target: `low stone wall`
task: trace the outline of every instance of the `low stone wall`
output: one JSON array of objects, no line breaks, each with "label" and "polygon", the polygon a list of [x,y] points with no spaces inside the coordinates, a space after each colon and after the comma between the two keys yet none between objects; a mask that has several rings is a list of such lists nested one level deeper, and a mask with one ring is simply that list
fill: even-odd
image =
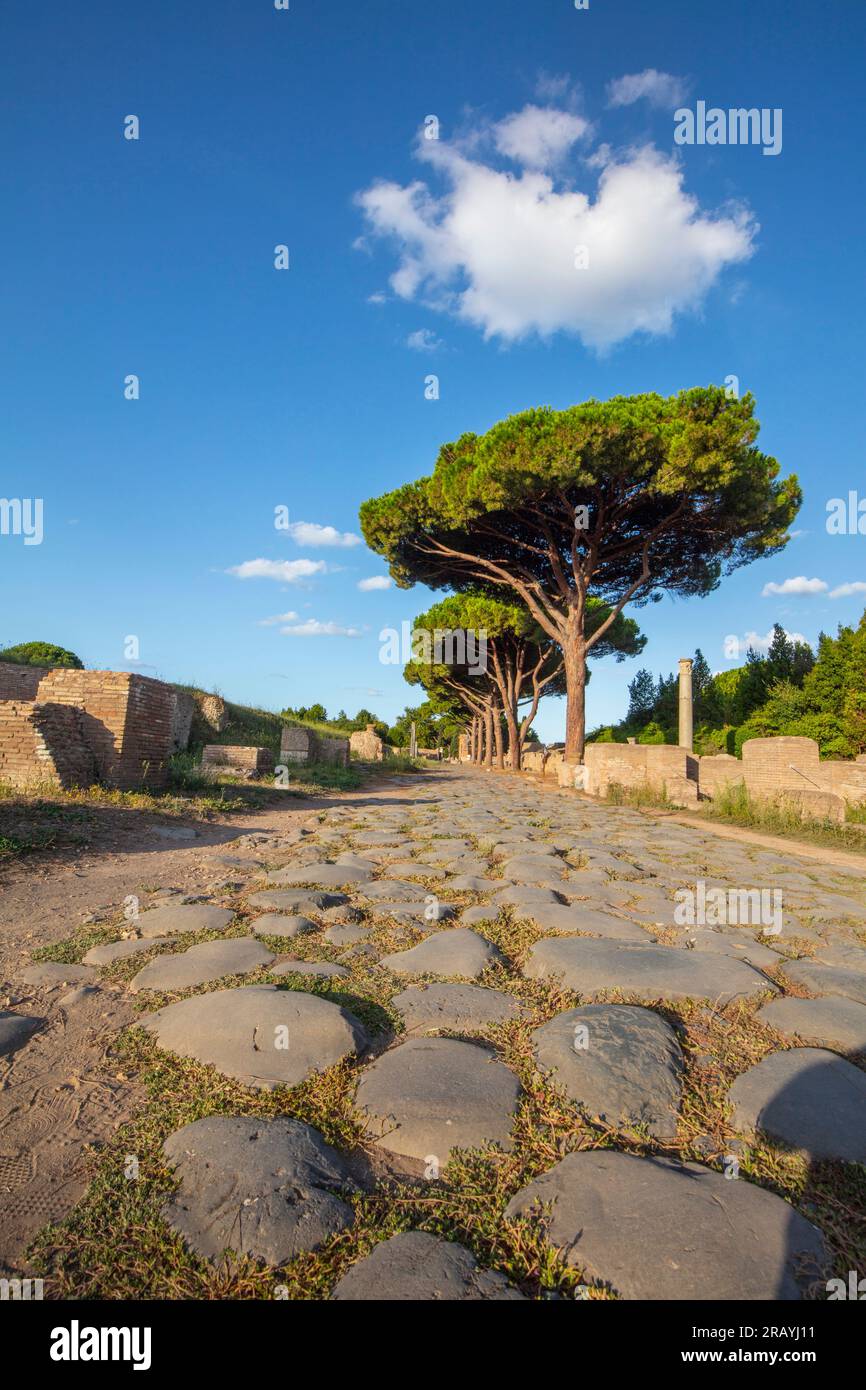
[{"label": "low stone wall", "polygon": [[698,781],[700,793],[711,798],[717,795],[721,790],[744,781],[743,762],[730,754],[718,754],[698,757]]},{"label": "low stone wall", "polygon": [[202,755],[202,768],[235,769],[242,772],[258,775],[273,774],[275,766],[275,757],[273,751],[266,747],[231,745],[209,744],[204,747]]},{"label": "low stone wall", "polygon": [[342,766],[348,766],[349,758],[349,738],[326,736],[300,725],[286,725],[283,729],[281,739],[280,762],[286,764],[293,762],[300,763],[330,763]]},{"label": "low stone wall", "polygon": [[627,789],[650,786],[666,789],[670,799],[682,802],[698,801],[698,760],[684,748],[672,745],[600,743],[590,743],[585,748],[585,790],[595,796],[605,796],[611,784],[617,784]]},{"label": "low stone wall", "polygon": [[46,783],[66,788],[90,785],[95,779],[95,766],[92,753],[85,741],[79,709],[61,704],[2,701],[0,705],[0,781],[24,790]]}]

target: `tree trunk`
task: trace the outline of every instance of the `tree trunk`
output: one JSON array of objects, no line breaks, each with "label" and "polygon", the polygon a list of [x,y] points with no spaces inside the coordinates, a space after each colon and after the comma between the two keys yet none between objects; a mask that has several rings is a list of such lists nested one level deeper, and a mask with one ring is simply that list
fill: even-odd
[{"label": "tree trunk", "polygon": [[473,765],[477,762],[478,752],[478,723],[477,716],[472,716],[470,731],[470,760]]},{"label": "tree trunk", "polygon": [[492,705],[488,704],[485,709],[484,716],[485,744],[485,750],[484,765],[487,770],[491,770],[493,765],[493,712]]},{"label": "tree trunk", "polygon": [[583,762],[585,745],[586,648],[584,638],[577,633],[568,633],[562,643],[567,692],[566,733],[564,756],[566,762]]},{"label": "tree trunk", "polygon": [[521,770],[521,750],[518,724],[513,706],[509,703],[505,707],[505,715],[508,733],[509,766],[516,771]]},{"label": "tree trunk", "polygon": [[501,710],[497,709],[494,713],[494,726],[493,724],[496,759],[499,768],[503,770],[505,763],[505,754],[503,736],[501,722]]}]

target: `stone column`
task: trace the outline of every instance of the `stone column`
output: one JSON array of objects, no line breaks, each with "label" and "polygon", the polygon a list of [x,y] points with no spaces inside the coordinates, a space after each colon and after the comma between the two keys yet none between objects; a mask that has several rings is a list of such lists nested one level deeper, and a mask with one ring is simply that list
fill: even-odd
[{"label": "stone column", "polygon": [[693,750],[693,708],[692,685],[692,659],[679,659],[679,746],[685,748],[691,753]]}]

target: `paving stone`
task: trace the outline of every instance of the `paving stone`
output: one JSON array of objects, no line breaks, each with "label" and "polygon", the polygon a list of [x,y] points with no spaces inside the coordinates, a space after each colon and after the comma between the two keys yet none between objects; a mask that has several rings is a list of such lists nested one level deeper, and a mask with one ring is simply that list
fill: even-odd
[{"label": "paving stone", "polygon": [[707,951],[746,961],[758,969],[773,969],[778,967],[782,958],[779,953],[756,941],[746,934],[736,935],[705,928],[688,928],[676,942],[680,948]]},{"label": "paving stone", "polygon": [[192,946],[186,952],[158,956],[147,964],[130,982],[130,990],[152,989],[169,991],[186,989],[231,975],[249,973],[271,963],[275,957],[262,943],[252,938],[231,938],[226,940],[210,941]]},{"label": "paving stone", "polygon": [[329,942],[337,946],[351,946],[363,941],[370,936],[370,928],[355,924],[347,925],[333,925],[325,931],[324,936]]},{"label": "paving stone", "polygon": [[426,890],[414,883],[397,879],[388,878],[365,884],[361,890],[364,900],[385,900],[393,902],[399,900],[410,902],[423,901],[427,895]]},{"label": "paving stone", "polygon": [[69,964],[50,962],[43,962],[29,966],[20,972],[20,980],[33,987],[52,989],[64,985],[97,979],[95,969],[87,965]]},{"label": "paving stone", "polygon": [[436,866],[412,860],[401,860],[399,861],[389,861],[389,872],[404,879],[414,879],[418,878],[431,879],[439,879],[445,876],[445,870],[443,866]]},{"label": "paving stone", "polygon": [[276,937],[293,938],[317,930],[317,923],[302,915],[286,915],[279,913],[267,913],[251,921],[251,929],[256,935]]},{"label": "paving stone", "polygon": [[858,1163],[866,1162],[866,1074],[847,1060],[823,1049],[800,1047],[772,1054],[738,1077],[730,1089],[729,1098],[734,1107],[734,1125],[742,1131],[761,1130],[772,1138],[782,1141],[814,1158],[835,1158]]},{"label": "paving stone", "polygon": [[492,1140],[507,1150],[511,1148],[510,1130],[520,1091],[517,1077],[497,1059],[493,1052],[474,1043],[445,1038],[412,1038],[380,1056],[365,1072],[358,1087],[356,1105],[369,1116],[370,1130],[379,1146],[400,1156],[446,1164],[452,1148],[477,1148]]},{"label": "paving stone", "polygon": [[510,1286],[504,1276],[497,1272],[481,1268],[470,1251],[455,1243],[442,1240],[422,1232],[413,1231],[397,1235],[381,1243],[366,1257],[356,1262],[336,1285],[332,1295],[333,1300],[374,1301],[401,1301],[522,1300],[522,1295]]},{"label": "paving stone", "polygon": [[142,1020],[142,1025],[155,1035],[161,1048],[215,1067],[223,1073],[255,1089],[271,1089],[280,1085],[292,1086],[363,1050],[369,1043],[364,1028],[350,1012],[314,995],[264,985],[222,990],[195,996],[169,1005]]},{"label": "paving stone", "polygon": [[516,909],[521,909],[538,906],[543,904],[562,905],[560,898],[554,889],[550,887],[533,885],[509,885],[496,894],[493,900],[494,904],[514,907]]},{"label": "paving stone", "polygon": [[322,889],[337,888],[347,885],[367,883],[372,877],[372,869],[365,869],[345,864],[321,863],[313,863],[308,865],[282,869],[268,875],[268,883],[278,886],[309,886]]},{"label": "paving stone", "polygon": [[862,1004],[866,1004],[866,972],[861,970],[825,964],[806,960],[785,964],[784,973],[787,978],[819,995],[828,994],[845,996]]},{"label": "paving stone", "polygon": [[439,975],[460,976],[471,979],[479,978],[485,968],[503,959],[498,949],[483,937],[467,928],[459,927],[437,932],[408,950],[387,955],[382,958],[381,965],[398,974],[418,975],[427,973]]},{"label": "paving stone", "polygon": [[516,1195],[505,1210],[508,1218],[527,1215],[544,1203],[553,1203],[548,1235],[551,1244],[562,1249],[567,1263],[582,1270],[585,1279],[609,1283],[624,1299],[669,1300],[795,1300],[804,1294],[798,1275],[821,1278],[830,1259],[821,1233],[782,1199],[742,1178],[736,1181],[695,1163],[680,1165],[668,1159],[638,1157],[609,1149],[571,1154]]},{"label": "paving stone", "polygon": [[486,892],[502,888],[502,880],[465,874],[450,879],[447,889],[457,891]]},{"label": "paving stone", "polygon": [[561,861],[555,859],[535,858],[516,858],[505,862],[502,866],[503,877],[516,883],[533,885],[550,886],[563,882],[565,875]]},{"label": "paving stone", "polygon": [[686,951],[660,946],[616,942],[587,938],[544,938],[531,948],[523,973],[529,978],[551,978],[561,975],[566,986],[586,996],[600,990],[618,989],[648,999],[708,998],[721,1002],[750,995],[772,987],[765,978],[745,962],[705,952]]},{"label": "paving stone", "polygon": [[457,909],[454,905],[436,900],[428,903],[426,900],[421,902],[396,902],[382,901],[370,904],[367,911],[376,916],[385,916],[404,921],[431,924],[449,919],[457,914]]},{"label": "paving stone", "polygon": [[156,949],[169,942],[171,938],[157,938],[133,939],[133,938],[101,944],[93,947],[83,957],[84,964],[95,966],[106,966],[135,954]]},{"label": "paving stone", "polygon": [[496,903],[472,906],[463,910],[460,915],[460,920],[462,924],[472,925],[480,923],[496,921],[502,906]]},{"label": "paving stone", "polygon": [[645,931],[636,924],[608,913],[575,903],[568,906],[557,904],[544,904],[526,910],[526,914],[543,930],[563,935],[579,933],[610,939],[648,944],[650,939]]},{"label": "paving stone", "polygon": [[167,904],[142,913],[135,923],[142,937],[149,938],[201,931],[223,931],[234,918],[234,911],[207,904]]},{"label": "paving stone", "polygon": [[347,977],[350,973],[345,967],[330,962],[290,961],[281,962],[272,969],[271,973],[276,976],[291,974],[305,975],[324,979]]},{"label": "paving stone", "polygon": [[539,1066],[593,1117],[598,1117],[614,1128],[641,1123],[656,1137],[673,1138],[676,1133],[681,1091],[683,1057],[675,1032],[665,1020],[651,1010],[635,1006],[597,1005],[567,1010],[533,1032],[533,1044]]},{"label": "paving stone", "polygon": [[403,1019],[408,1034],[435,1031],[471,1032],[520,1017],[523,1011],[517,999],[508,993],[466,984],[435,983],[421,986],[411,986],[395,997],[391,1002]]},{"label": "paving stone", "polygon": [[258,892],[249,896],[247,900],[250,907],[270,909],[291,914],[309,914],[343,905],[349,901],[344,895],[331,893],[308,891],[271,890]]},{"label": "paving stone", "polygon": [[277,1267],[306,1251],[314,1250],[354,1222],[353,1208],[334,1191],[355,1189],[345,1159],[310,1126],[288,1117],[254,1118],[211,1116],[194,1122],[168,1136],[162,1149],[180,1184],[177,1193],[163,1208],[162,1216],[196,1254],[217,1263],[227,1248]]},{"label": "paving stone", "polygon": [[773,1001],[759,1010],[757,1017],[775,1028],[788,1038],[829,1045],[854,1053],[866,1052],[866,1006],[843,996],[828,995],[812,999],[789,997]]},{"label": "paving stone", "polygon": [[0,1056],[8,1056],[24,1045],[45,1021],[42,1017],[17,1014],[11,1011],[0,1010]]}]

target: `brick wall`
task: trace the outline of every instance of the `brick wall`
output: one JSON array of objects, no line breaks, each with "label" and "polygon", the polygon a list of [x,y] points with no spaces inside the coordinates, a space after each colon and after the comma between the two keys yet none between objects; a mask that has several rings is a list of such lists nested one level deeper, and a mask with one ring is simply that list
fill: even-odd
[{"label": "brick wall", "polygon": [[6,662],[0,661],[0,701],[27,701],[36,699],[40,681],[48,672],[48,668]]},{"label": "brick wall", "polygon": [[591,743],[586,746],[587,789],[591,794],[603,796],[612,782],[628,789],[649,784],[661,787],[672,779],[685,779],[696,782],[698,773],[698,760],[685,749],[674,745],[653,745],[602,743]]},{"label": "brick wall", "polygon": [[349,738],[320,735],[316,731],[296,725],[285,725],[282,731],[281,740],[280,759],[281,763],[300,762],[312,762],[333,763],[344,766],[348,766],[349,756]]},{"label": "brick wall", "polygon": [[202,755],[202,766],[216,768],[234,768],[259,774],[273,773],[275,765],[275,758],[272,750],[265,747],[209,744],[204,747]]},{"label": "brick wall", "polygon": [[743,763],[732,755],[724,754],[702,756],[698,760],[699,767],[698,778],[701,794],[712,798],[724,787],[744,782]]},{"label": "brick wall", "polygon": [[779,736],[778,737],[749,739],[743,744],[742,753],[743,776],[749,793],[756,796],[773,796],[782,791],[796,791],[815,790],[821,785],[818,744],[813,740],[805,737]]},{"label": "brick wall", "polygon": [[2,701],[0,705],[0,781],[22,789],[48,783],[68,787],[89,785],[94,779],[94,764],[92,755],[84,740],[79,709],[61,704]]}]

